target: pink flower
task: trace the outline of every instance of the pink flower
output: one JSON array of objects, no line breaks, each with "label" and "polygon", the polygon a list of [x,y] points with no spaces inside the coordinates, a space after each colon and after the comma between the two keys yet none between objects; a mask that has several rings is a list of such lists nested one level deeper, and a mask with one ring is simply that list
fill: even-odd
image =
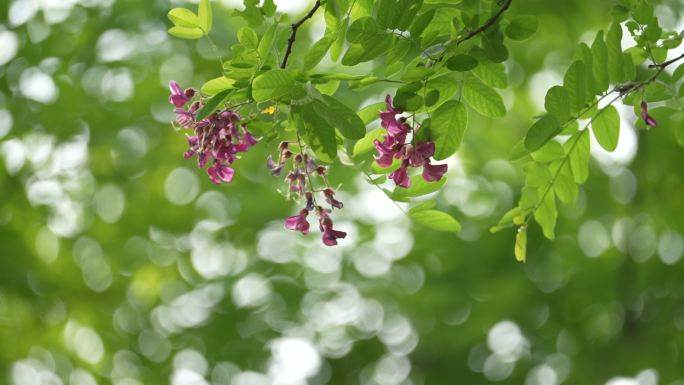
[{"label": "pink flower", "polygon": [[339,201],[334,198],[334,192],[332,189],[328,188],[323,191],[326,201],[327,202],[332,206],[336,208],[341,209],[343,208],[343,203]]},{"label": "pink flower", "polygon": [[319,208],[319,226],[321,231],[323,232],[322,237],[322,242],[327,246],[333,246],[338,244],[337,239],[341,239],[346,237],[346,232],[340,231],[333,229],[333,222],[328,214],[330,210]]},{"label": "pink flower", "polygon": [[272,156],[270,154],[267,158],[267,168],[271,171],[271,175],[274,176],[279,176],[281,173],[283,168],[283,164],[282,163],[276,164],[273,160]]},{"label": "pink flower", "polygon": [[408,170],[409,162],[406,160],[404,160],[399,168],[390,174],[389,176],[398,186],[406,188],[410,187],[410,179],[408,175]]},{"label": "pink flower", "polygon": [[219,184],[223,182],[227,182],[227,183],[231,182],[235,172],[233,168],[227,166],[223,166],[219,163],[216,163],[207,169],[207,172],[212,182],[216,184]]},{"label": "pink flower", "polygon": [[435,151],[435,145],[431,142],[424,142],[411,147],[407,152],[407,157],[408,155],[410,165],[415,166],[419,166],[423,164],[427,160],[432,157]]},{"label": "pink flower", "polygon": [[643,101],[642,101],[640,107],[641,105],[641,117],[647,125],[648,126],[652,127],[656,127],[657,126],[657,122],[653,117],[649,115],[647,102]]},{"label": "pink flower", "polygon": [[304,235],[308,234],[310,225],[306,218],[310,212],[306,209],[302,209],[298,215],[291,216],[285,219],[285,227],[290,230],[300,231]]},{"label": "pink flower", "polygon": [[425,181],[432,182],[440,180],[447,171],[449,167],[445,164],[439,165],[434,165],[430,164],[429,160],[426,160],[423,166],[423,170],[422,175]]},{"label": "pink flower", "polygon": [[323,243],[327,246],[333,246],[338,244],[337,239],[344,238],[346,237],[346,232],[339,231],[331,228],[330,229],[326,229],[323,233],[322,238]]},{"label": "pink flower", "polygon": [[194,89],[189,89],[183,90],[180,86],[176,81],[172,80],[169,84],[169,86],[171,93],[169,97],[169,102],[173,104],[177,107],[182,107],[190,100],[191,100],[195,93]]}]

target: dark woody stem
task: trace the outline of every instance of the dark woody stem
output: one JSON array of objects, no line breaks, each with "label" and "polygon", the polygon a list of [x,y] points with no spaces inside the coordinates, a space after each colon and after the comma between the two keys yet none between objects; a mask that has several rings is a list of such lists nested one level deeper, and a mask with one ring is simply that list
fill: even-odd
[{"label": "dark woody stem", "polygon": [[[492,27],[503,14],[503,13],[507,11],[511,4],[513,0],[500,0],[500,3],[503,2],[502,7],[483,24],[478,28],[469,32],[464,36],[454,41],[454,45],[458,46],[464,42],[471,39],[484,32],[489,28]],[[435,61],[440,61],[445,57],[443,52]]]},{"label": "dark woody stem", "polygon": [[476,29],[470,32],[466,35],[464,37],[460,38],[455,42],[457,46],[466,41],[474,37],[483,32],[495,24],[496,22],[506,10],[511,6],[512,0],[503,0],[503,4],[499,11],[486,21],[483,25]]},{"label": "dark woody stem", "polygon": [[282,69],[286,68],[287,62],[291,54],[293,45],[296,39],[296,35],[298,28],[314,15],[317,10],[321,5],[321,0],[316,0],[316,1],[313,7],[304,17],[294,24],[291,25],[291,32],[285,54],[282,62],[280,66]]}]

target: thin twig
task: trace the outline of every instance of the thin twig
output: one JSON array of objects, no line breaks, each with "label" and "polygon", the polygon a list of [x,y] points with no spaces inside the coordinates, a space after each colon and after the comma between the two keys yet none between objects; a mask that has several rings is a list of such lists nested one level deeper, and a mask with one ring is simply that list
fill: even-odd
[{"label": "thin twig", "polygon": [[[454,41],[447,42],[444,48],[446,48],[449,44],[453,42],[457,47],[464,42],[471,39],[480,34],[484,32],[489,28],[494,25],[497,21],[510,6],[513,0],[503,0],[504,2],[500,9],[493,15],[483,24],[478,28],[469,32],[469,33],[462,37]],[[444,59],[445,53],[443,52],[438,58],[434,59],[430,58],[432,60],[438,62]]]},{"label": "thin twig", "polygon": [[511,6],[512,0],[505,0],[502,6],[496,14],[495,14],[482,25],[478,28],[470,32],[463,37],[455,41],[457,46],[483,32],[489,28],[496,23],[496,22],[506,10]]},{"label": "thin twig", "polygon": [[288,42],[287,48],[282,62],[280,68],[284,69],[286,67],[290,54],[291,54],[293,45],[296,39],[296,35],[298,28],[314,15],[317,10],[321,5],[321,0],[316,0],[316,1],[313,7],[304,17],[294,24],[290,25],[292,30]]},{"label": "thin twig", "polygon": [[[649,65],[649,68],[656,68],[659,70],[652,76],[644,81],[632,84],[628,89],[620,93],[608,103],[603,109],[599,110],[595,116],[590,119],[568,150],[567,154],[565,154],[556,172],[548,183],[545,190],[530,213],[525,220],[525,225],[539,208],[548,194],[555,184],[563,168],[569,159],[570,155],[579,141],[581,136],[585,135],[589,131],[589,127],[593,122],[606,108],[614,103],[618,100],[645,87],[655,81],[664,70],[668,66],[684,58],[684,54],[662,63]],[[618,87],[602,96],[596,103],[596,104],[612,93],[618,91]]]},{"label": "thin twig", "polygon": [[661,69],[661,70],[670,65],[684,58],[684,54],[681,55],[675,58],[664,62],[659,64],[653,64],[649,65],[649,68],[656,68]]}]

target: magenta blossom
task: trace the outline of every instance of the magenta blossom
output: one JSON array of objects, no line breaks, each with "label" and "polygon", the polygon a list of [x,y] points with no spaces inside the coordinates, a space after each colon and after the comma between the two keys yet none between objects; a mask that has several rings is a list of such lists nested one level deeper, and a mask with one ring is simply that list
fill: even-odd
[{"label": "magenta blossom", "polygon": [[180,86],[175,80],[170,81],[169,86],[171,93],[169,97],[169,102],[173,104],[174,106],[179,108],[184,106],[187,102],[191,100],[195,93],[193,89],[189,88],[184,91]]},{"label": "magenta blossom", "polygon": [[425,181],[431,182],[440,180],[449,167],[445,165],[431,165],[430,158],[435,154],[435,146],[433,142],[407,143],[408,134],[412,132],[412,140],[415,140],[415,130],[406,122],[406,118],[402,117],[397,119],[396,115],[401,114],[401,110],[393,107],[390,95],[386,96],[386,111],[380,112],[381,124],[388,131],[382,142],[375,139],[374,144],[378,154],[375,158],[376,163],[380,166],[385,168],[391,166],[395,158],[403,160],[400,167],[388,176],[399,186],[406,188],[410,187],[409,167],[423,167],[422,175]]},{"label": "magenta blossom", "polygon": [[641,108],[641,118],[643,119],[647,126],[654,127],[658,126],[657,125],[657,121],[651,116],[650,115],[648,111],[648,106],[646,102],[642,101],[640,106]]},{"label": "magenta blossom", "polygon": [[391,173],[388,177],[393,180],[398,186],[406,188],[410,187],[410,179],[408,173],[408,168],[409,164],[408,160],[404,160],[399,168]]},{"label": "magenta blossom", "polygon": [[447,171],[449,167],[445,164],[439,165],[432,165],[427,161],[423,166],[423,170],[422,175],[424,179],[429,182],[439,181],[442,177]]},{"label": "magenta blossom", "polygon": [[328,188],[323,191],[326,200],[331,206],[340,209],[344,208],[343,207],[343,203],[339,201],[334,198],[334,192],[332,189]]},{"label": "magenta blossom", "polygon": [[218,162],[208,168],[207,173],[210,177],[211,181],[216,184],[219,184],[223,182],[231,182],[232,179],[235,172],[233,168],[226,166],[222,165]]},{"label": "magenta blossom", "polygon": [[176,121],[181,127],[193,130],[193,135],[187,135],[189,148],[184,154],[184,158],[190,158],[196,155],[199,169],[211,165],[206,171],[212,182],[217,184],[230,182],[234,175],[235,171],[230,165],[239,157],[239,153],[246,152],[259,141],[247,130],[246,125],[240,124],[241,116],[235,112],[228,110],[216,112],[201,120],[197,121],[197,114],[203,107],[201,102],[195,100],[187,109],[183,108],[196,92],[191,89],[183,90],[174,80],[170,84],[171,94],[169,99],[177,108],[173,111],[177,114]]},{"label": "magenta blossom", "polygon": [[304,235],[308,234],[310,225],[306,218],[310,212],[306,209],[302,209],[298,215],[291,216],[285,219],[285,227],[290,230],[300,231]]},{"label": "magenta blossom", "polygon": [[337,239],[342,239],[346,237],[346,232],[340,231],[333,229],[333,222],[329,215],[330,210],[319,208],[319,225],[320,229],[323,233],[322,238],[323,243],[327,246],[333,246],[338,244]]}]

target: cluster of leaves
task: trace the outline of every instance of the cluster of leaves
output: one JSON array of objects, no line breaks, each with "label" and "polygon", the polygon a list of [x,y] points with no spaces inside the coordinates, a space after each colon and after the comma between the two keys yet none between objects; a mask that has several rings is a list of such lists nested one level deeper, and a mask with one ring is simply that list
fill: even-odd
[{"label": "cluster of leaves", "polygon": [[[682,34],[662,31],[650,2],[637,0],[623,0],[616,5],[612,13],[614,22],[606,32],[599,30],[590,46],[581,42],[578,46],[574,59],[564,75],[563,84],[549,88],[545,98],[545,113],[530,127],[524,139],[514,147],[511,159],[524,161],[525,182],[519,204],[504,215],[500,223],[492,228],[494,232],[513,225],[518,226],[515,248],[516,259],[524,261],[526,257],[527,229],[530,218],[534,218],[547,238],[554,239],[554,230],[558,213],[555,199],[567,205],[574,205],[578,196],[578,187],[588,179],[589,169],[591,134],[605,151],[613,152],[617,147],[620,130],[620,116],[614,103],[621,99],[625,104],[634,106],[637,117],[643,103],[663,102],[664,106],[654,110],[681,136],[681,125],[684,115],[675,111],[682,108],[676,83],[684,74],[684,65],[680,66],[671,77],[662,70],[682,57],[666,61],[668,50],[678,47],[682,41]],[[623,31],[622,21],[637,44],[623,51],[621,44]],[[646,128],[642,120],[636,127]]]},{"label": "cluster of leaves", "polygon": [[[532,16],[504,17],[513,0],[460,1],[409,0],[337,0],[317,1],[309,13],[295,24],[288,25],[288,16],[278,14],[272,0],[259,6],[257,0],[245,0],[245,10],[235,12],[249,24],[238,31],[239,43],[231,47],[232,58],[223,63],[223,75],[206,83],[200,90],[207,98],[200,118],[227,104],[249,106],[253,123],[269,139],[300,136],[322,162],[331,163],[343,152],[345,163],[363,170],[370,183],[378,185],[392,200],[405,202],[439,190],[447,179],[428,183],[415,176],[409,188],[396,187],[393,192],[379,186],[387,180],[386,175],[400,167],[399,159],[389,168],[378,167],[371,157],[375,142],[387,133],[382,127],[366,132],[366,127],[375,121],[383,103],[369,105],[357,113],[334,96],[343,82],[351,89],[360,89],[382,81],[397,85],[393,104],[407,114],[414,127],[420,125],[416,140],[435,143],[435,160],[448,159],[458,150],[473,112],[488,118],[501,118],[507,111],[498,90],[508,87],[508,78],[504,62],[510,57],[505,40],[526,40],[536,32],[539,22]],[[620,117],[613,103],[620,99],[639,110],[641,103],[664,102],[653,113],[675,129],[679,138],[684,137],[679,121],[684,115],[675,111],[680,97],[676,82],[684,76],[681,66],[671,77],[662,70],[677,60],[666,61],[668,51],[681,45],[682,34],[663,31],[648,0],[620,0],[612,12],[614,22],[606,32],[600,30],[590,46],[581,42],[561,84],[550,88],[545,99],[546,113],[537,119],[514,149],[511,159],[524,162],[525,183],[518,206],[509,211],[492,231],[518,225],[515,252],[517,260],[525,261],[528,223],[533,217],[549,239],[553,239],[557,213],[556,199],[570,206],[577,200],[579,185],[587,181],[590,155],[590,131],[604,150],[614,151],[618,144]],[[326,31],[301,58],[293,57],[292,66],[286,69],[298,28],[321,7],[325,12]],[[197,18],[188,10],[172,10],[168,16],[178,25],[169,31],[178,37],[195,38],[207,33],[208,1],[202,0]],[[460,224],[448,214],[433,209],[434,201],[415,205],[408,214],[418,222],[437,230],[458,231]],[[372,67],[367,75],[315,71],[326,56],[344,68],[370,62]],[[623,22],[637,44],[632,48],[622,50]]]},{"label": "cluster of leaves", "polygon": [[[454,154],[459,147],[468,123],[469,108],[482,115],[494,118],[505,116],[506,110],[498,90],[508,85],[504,62],[509,53],[503,44],[505,37],[519,41],[529,37],[537,30],[537,20],[530,16],[520,16],[505,22],[498,20],[511,2],[486,1],[485,13],[472,2],[448,2],[392,0],[331,0],[316,3],[312,13],[320,6],[325,12],[326,31],[323,37],[314,43],[301,60],[294,56],[291,67],[286,68],[287,58],[295,38],[296,25],[288,25],[288,16],[277,14],[272,1],[259,6],[257,1],[245,0],[245,10],[235,12],[248,23],[236,33],[239,43],[231,47],[232,57],[223,63],[223,74],[200,87],[205,103],[197,118],[204,118],[222,106],[251,104],[250,127],[268,138],[284,140],[293,135],[299,135],[323,162],[333,162],[342,150],[355,166],[362,168],[373,184],[380,184],[399,164],[383,170],[372,163],[373,141],[385,135],[384,127],[367,132],[366,127],[377,119],[383,103],[373,104],[356,113],[334,96],[341,83],[346,82],[349,88],[358,89],[379,82],[396,83],[395,105],[410,115],[414,122],[421,121],[421,139],[435,142],[435,160],[443,160]],[[173,9],[168,16],[177,25],[168,32],[182,38],[197,38],[207,34],[209,22],[201,22],[208,2],[202,1],[198,17],[185,9]],[[437,230],[458,231],[461,227],[454,218],[433,208],[435,203],[414,206],[409,214],[415,221]],[[386,192],[392,199],[404,202],[439,190],[447,180],[429,183],[415,177],[410,188]],[[373,69],[368,75],[316,72],[316,67],[327,54],[332,61],[348,67],[373,61]]]}]

